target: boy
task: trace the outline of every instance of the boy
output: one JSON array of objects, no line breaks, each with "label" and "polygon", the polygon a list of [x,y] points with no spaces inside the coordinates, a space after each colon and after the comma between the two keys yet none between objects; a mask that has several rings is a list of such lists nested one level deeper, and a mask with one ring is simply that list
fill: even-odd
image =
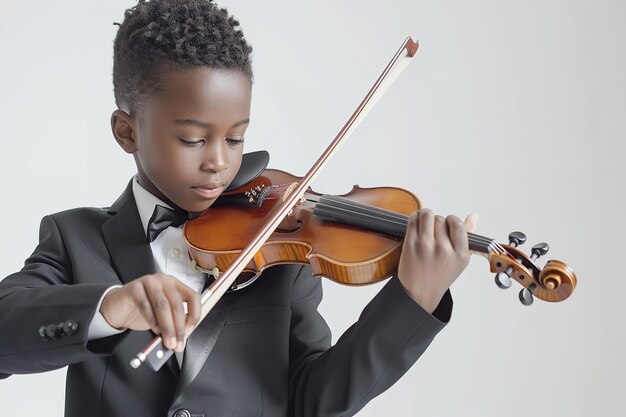
[{"label": "boy", "polygon": [[[358,321],[331,347],[328,327],[316,310],[322,296],[320,280],[311,276],[309,268],[298,265],[273,266],[249,287],[226,294],[208,318],[186,339],[199,317],[199,292],[205,284],[203,276],[192,268],[185,253],[179,215],[194,216],[205,211],[234,179],[241,165],[245,132],[249,122],[252,73],[249,48],[238,26],[238,22],[207,0],[164,1],[153,0],[127,10],[114,44],[114,88],[117,107],[111,118],[112,133],[123,150],[134,157],[138,172],[118,199],[107,209],[80,208],[50,215],[42,220],[39,244],[23,269],[0,282],[0,329],[13,336],[0,342],[0,378],[19,373],[41,372],[68,365],[65,416],[293,416],[351,416],[395,382],[414,363],[450,317],[452,302],[447,289],[468,263],[467,229],[472,230],[476,217],[469,216],[465,226],[457,217],[441,218],[424,209],[411,217],[397,274],[366,307]],[[166,345],[177,353],[157,374],[144,367],[132,369],[127,362],[153,338],[153,332],[162,336]],[[160,228],[162,212],[170,215],[171,227]]]}]

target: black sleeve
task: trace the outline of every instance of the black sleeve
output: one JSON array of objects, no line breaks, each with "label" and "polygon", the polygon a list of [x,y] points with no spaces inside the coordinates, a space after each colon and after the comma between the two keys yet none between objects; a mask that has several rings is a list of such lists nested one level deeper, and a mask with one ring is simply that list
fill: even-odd
[{"label": "black sleeve", "polygon": [[452,307],[451,293],[446,293],[433,315],[426,312],[406,292],[396,277],[392,277],[388,282],[365,308],[357,321],[341,337],[334,346],[330,347],[331,335],[328,326],[317,310],[322,297],[321,279],[311,276],[309,268],[303,267],[294,285],[290,345],[290,415],[300,417],[323,416],[350,416],[355,414],[372,399],[389,388],[413,365],[450,318]]},{"label": "black sleeve", "polygon": [[[52,370],[97,356],[110,355],[124,335],[118,335],[90,342],[87,348],[87,331],[100,297],[111,284],[73,284],[72,267],[62,236],[56,223],[50,215],[41,220],[39,243],[33,253],[26,261],[22,270],[7,277],[0,283],[0,379],[5,378],[12,374],[32,373]],[[71,320],[76,322],[77,327],[74,333],[48,340],[41,337],[39,331],[40,327],[52,324],[65,323]]]}]

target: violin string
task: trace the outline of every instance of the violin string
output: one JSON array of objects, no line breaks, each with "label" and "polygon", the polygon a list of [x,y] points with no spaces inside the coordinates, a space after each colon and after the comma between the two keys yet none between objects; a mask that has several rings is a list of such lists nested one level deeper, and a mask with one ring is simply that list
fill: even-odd
[{"label": "violin string", "polygon": [[[381,220],[381,215],[389,215],[388,217],[392,218],[391,222],[395,224],[400,224],[405,226],[408,222],[408,216],[398,213],[392,212],[372,206],[366,205],[362,203],[356,203],[348,199],[337,200],[334,198],[329,200],[335,203],[339,203],[349,207],[352,207],[363,210],[367,210],[372,213],[371,217],[378,215],[376,218]],[[470,240],[475,242],[488,244],[493,243],[497,245],[497,243],[492,239],[471,233],[468,233]],[[500,250],[504,250],[498,244],[497,249]],[[354,211],[355,214],[361,214],[357,211]],[[383,217],[382,220],[386,220]]]},{"label": "violin string", "polygon": [[[360,215],[367,218],[386,222],[389,224],[406,228],[408,221],[408,216],[362,203],[356,202],[347,198],[325,195],[327,202],[332,202],[332,204],[327,204],[329,208],[334,209],[342,210],[351,214]],[[492,239],[472,233],[468,233],[468,239],[470,243],[474,243],[494,252],[502,254],[507,252],[499,243]],[[292,184],[281,184],[279,185],[271,186],[272,189],[268,195],[274,195],[280,192],[284,192]],[[347,209],[337,206],[342,205],[348,207]],[[317,202],[318,198],[313,199],[309,199]]]},{"label": "violin string", "polygon": [[500,254],[502,254],[507,253],[506,249],[501,246],[498,242],[494,241],[494,245],[498,250]]},{"label": "violin string", "polygon": [[270,198],[270,196],[273,198],[282,198],[286,189],[287,189],[287,185],[276,185],[278,186],[266,187],[267,188],[271,188],[271,189],[266,198]]},{"label": "violin string", "polygon": [[[395,225],[406,226],[407,222],[400,218],[396,216],[388,216],[388,219],[382,218],[381,214],[384,215],[388,213],[382,213],[372,210],[368,213],[361,211],[353,210],[354,207],[359,209],[364,207],[356,205],[352,205],[348,203],[341,202],[344,206],[348,206],[349,208],[340,207],[336,205],[325,203],[327,202],[318,202],[317,205],[326,206],[331,209],[347,212],[351,214],[354,214],[373,219],[379,220],[383,220]],[[331,202],[336,203],[336,200]]]},{"label": "violin string", "polygon": [[[362,203],[355,202],[345,198],[340,198],[332,196],[326,196],[326,202],[317,204],[323,204],[332,209],[340,210],[352,214],[359,215],[366,218],[385,221],[390,224],[402,226],[406,228],[409,217],[402,214],[392,212]],[[493,251],[500,254],[506,252],[495,240],[479,235],[472,233],[468,233],[468,239],[470,243],[474,243],[484,247],[485,249]],[[348,208],[339,207],[338,204],[348,207]],[[331,202],[333,204],[327,204]]]},{"label": "violin string", "polygon": [[[348,201],[343,200],[339,202],[347,206],[351,206],[357,208],[369,209],[372,213],[379,214],[387,214],[392,213],[397,221],[391,221],[396,224],[400,224],[406,226],[408,222],[408,216],[397,213],[386,211],[386,210],[370,206],[364,205],[362,203],[358,204],[352,204]],[[469,236],[473,241],[485,243],[490,243],[494,241],[492,239],[475,234],[471,233],[468,233]],[[358,214],[362,214],[356,211],[351,211],[351,213]],[[336,200],[330,200],[334,202]],[[372,217],[374,215],[369,215]]]},{"label": "violin string", "polygon": [[[362,203],[355,202],[345,198],[340,198],[333,196],[325,196],[327,201],[334,203],[329,207],[336,208],[340,208],[336,205],[339,204],[350,208],[344,210],[350,211],[350,209],[357,209],[352,211],[354,214],[365,214],[378,219],[387,220],[396,224],[406,224],[408,220],[408,217],[404,215]],[[371,213],[369,215],[365,212]]]},{"label": "violin string", "polygon": [[[354,214],[367,216],[379,220],[386,221],[390,224],[406,227],[408,220],[408,216],[386,210],[373,206],[351,200],[343,197],[326,195],[325,202],[330,208],[340,209]],[[491,248],[493,251],[504,252],[504,249],[497,244],[493,239],[470,233],[468,235],[470,242],[482,245],[486,248]],[[342,209],[337,205],[342,205],[348,207],[348,209]],[[491,246],[492,243],[498,246]],[[372,214],[363,213],[368,212]],[[327,204],[331,202],[333,204]]]},{"label": "violin string", "polygon": [[[369,209],[373,214],[371,216],[375,214],[393,214],[394,220],[390,220],[396,224],[400,224],[406,226],[408,222],[409,217],[405,215],[397,213],[392,212],[372,206],[364,205],[362,203],[356,204],[352,204],[344,200],[339,202],[345,205],[358,208]],[[470,237],[474,236],[477,241],[491,242],[493,240],[479,235],[469,233]],[[356,214],[362,214],[358,212],[354,211],[352,212]],[[334,200],[331,201],[335,202]]]}]

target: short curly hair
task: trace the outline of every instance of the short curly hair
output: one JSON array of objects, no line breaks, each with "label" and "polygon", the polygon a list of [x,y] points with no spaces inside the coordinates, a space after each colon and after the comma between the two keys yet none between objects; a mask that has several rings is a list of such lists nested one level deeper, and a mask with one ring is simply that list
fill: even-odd
[{"label": "short curly hair", "polygon": [[137,110],[144,98],[155,90],[158,85],[160,73],[166,69],[189,69],[201,66],[219,69],[235,69],[247,74],[252,82],[251,46],[247,43],[239,26],[239,22],[224,8],[220,8],[211,0],[139,0],[137,5],[126,10],[122,24],[114,23],[119,27],[114,43],[113,82],[116,105],[119,109],[130,111]]}]

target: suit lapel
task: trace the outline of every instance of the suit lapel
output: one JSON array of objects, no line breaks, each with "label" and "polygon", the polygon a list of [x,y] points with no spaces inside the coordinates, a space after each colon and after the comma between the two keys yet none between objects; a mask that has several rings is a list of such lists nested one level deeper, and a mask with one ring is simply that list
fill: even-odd
[{"label": "suit lapel", "polygon": [[132,179],[126,189],[108,211],[113,216],[103,224],[102,229],[105,242],[121,281],[127,283],[143,275],[155,273],[156,269],[150,247],[145,236],[132,190]]},{"label": "suit lapel", "polygon": [[[126,189],[107,211],[113,216],[103,224],[102,229],[104,240],[115,268],[121,281],[125,284],[144,275],[156,272],[153,256],[143,228],[132,190],[132,178]],[[166,363],[176,378],[179,373],[175,355]]]},{"label": "suit lapel", "polygon": [[176,392],[174,396],[174,402],[193,381],[197,376],[210,354],[218,338],[235,303],[238,293],[237,291],[225,294],[188,338],[185,349],[183,362],[178,381]]}]

